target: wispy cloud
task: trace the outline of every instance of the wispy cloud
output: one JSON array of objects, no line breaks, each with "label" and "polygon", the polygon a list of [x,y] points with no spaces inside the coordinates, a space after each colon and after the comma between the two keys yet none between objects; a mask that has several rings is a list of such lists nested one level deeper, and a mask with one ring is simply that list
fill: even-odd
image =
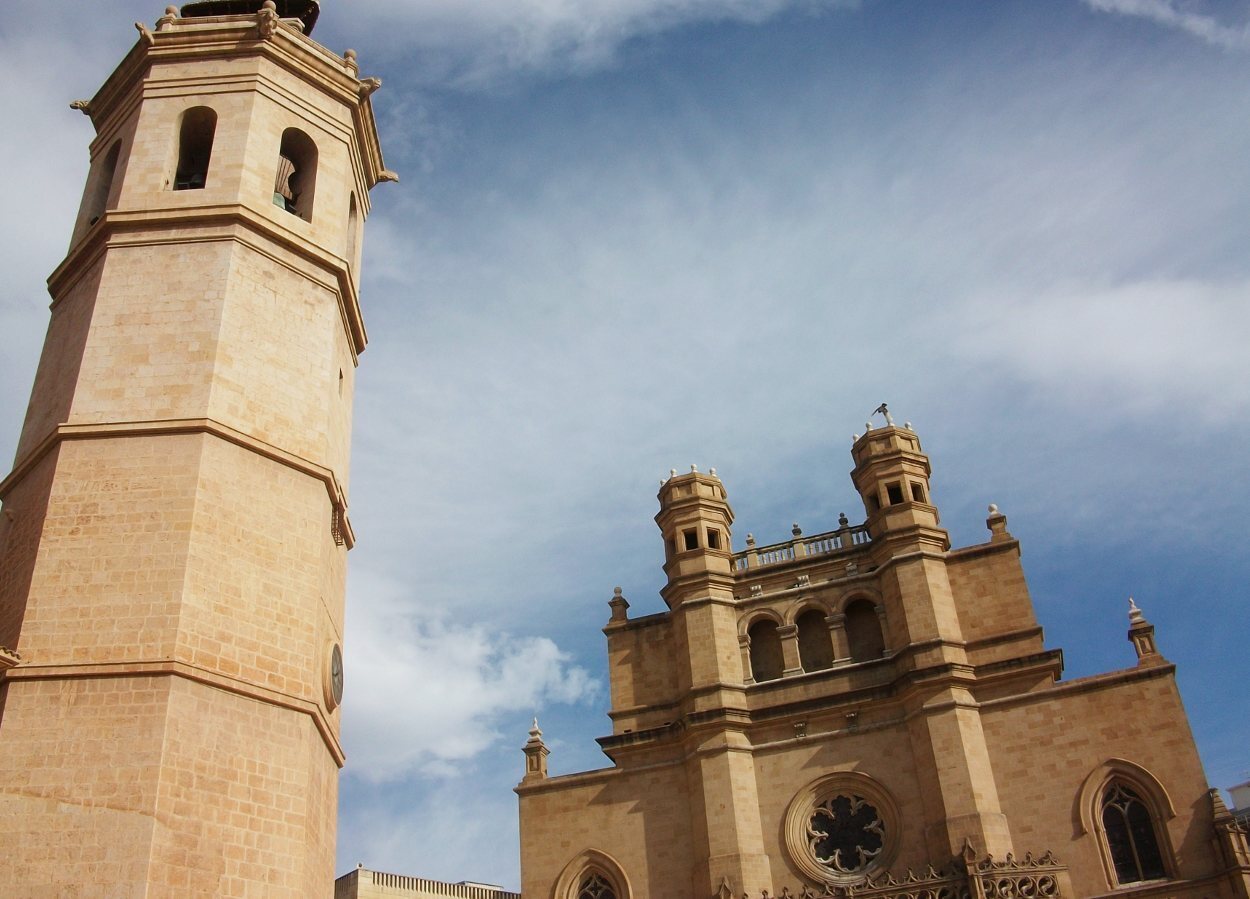
[{"label": "wispy cloud", "polygon": [[932,326],[948,333],[949,346],[956,354],[1043,390],[1053,402],[1074,410],[1090,404],[1111,416],[1185,409],[1188,419],[1214,424],[1250,413],[1250,384],[1241,336],[1250,333],[1250,284],[1155,280],[1104,287],[1064,286],[1032,298],[975,297],[956,311],[949,310]]},{"label": "wispy cloud", "polygon": [[1179,29],[1213,45],[1239,50],[1250,49],[1250,23],[1226,24],[1206,10],[1210,7],[1204,3],[1187,2],[1183,0],[1084,0],[1090,7],[1099,11],[1146,18],[1166,26]]},{"label": "wispy cloud", "polygon": [[830,8],[858,6],[858,0],[477,0],[471,4],[455,0],[375,0],[352,12],[354,21],[347,28],[370,28],[370,48],[378,49],[378,34],[389,35],[391,52],[404,52],[428,80],[468,87],[488,86],[507,73],[552,71],[561,73],[590,71],[611,64],[617,50],[631,39],[695,23],[732,21],[760,24],[786,10],[817,11]]}]

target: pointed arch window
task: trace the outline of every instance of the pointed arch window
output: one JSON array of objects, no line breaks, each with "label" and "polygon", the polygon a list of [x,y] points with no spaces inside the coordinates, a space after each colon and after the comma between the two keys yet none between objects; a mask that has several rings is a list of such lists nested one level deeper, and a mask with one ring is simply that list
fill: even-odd
[{"label": "pointed arch window", "polygon": [[1101,819],[1107,848],[1119,884],[1126,884],[1167,878],[1167,872],[1151,809],[1141,795],[1126,783],[1117,780],[1110,783],[1103,792],[1101,800]]},{"label": "pointed arch window", "polygon": [[618,899],[616,892],[609,881],[597,871],[589,871],[581,879],[575,899]]},{"label": "pointed arch window", "polygon": [[558,877],[551,894],[556,899],[631,899],[632,891],[628,878],[619,864],[609,855],[599,850],[587,849],[568,862]]}]

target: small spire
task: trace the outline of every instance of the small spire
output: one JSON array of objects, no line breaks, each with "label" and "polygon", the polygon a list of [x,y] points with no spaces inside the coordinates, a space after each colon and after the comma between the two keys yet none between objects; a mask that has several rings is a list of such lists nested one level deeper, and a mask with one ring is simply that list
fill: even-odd
[{"label": "small spire", "polygon": [[1161,664],[1166,662],[1158,651],[1155,639],[1155,628],[1145,617],[1143,612],[1136,604],[1133,598],[1129,596],[1129,620],[1130,624],[1127,635],[1137,655],[1139,665]]},{"label": "small spire", "polygon": [[529,733],[529,737],[523,749],[526,759],[523,783],[547,778],[547,758],[549,751],[542,738],[542,733],[536,715]]}]

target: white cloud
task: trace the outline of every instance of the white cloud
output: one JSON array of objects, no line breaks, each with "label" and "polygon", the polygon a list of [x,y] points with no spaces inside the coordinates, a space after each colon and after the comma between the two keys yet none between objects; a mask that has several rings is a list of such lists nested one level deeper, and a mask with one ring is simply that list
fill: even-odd
[{"label": "white cloud", "polygon": [[480,622],[459,624],[412,597],[413,590],[357,573],[353,575],[346,645],[349,694],[344,704],[344,738],[349,757],[349,773],[376,784],[416,774],[440,779],[456,772],[459,764],[488,748],[498,736],[497,717],[518,709],[535,709],[547,703],[581,703],[598,697],[598,685],[547,637],[516,637],[492,631]]},{"label": "white cloud", "polygon": [[1041,388],[1073,410],[1085,409],[1088,414],[1115,417],[1130,413],[1181,415],[1205,423],[1226,422],[1250,412],[1250,365],[1245,356],[1244,337],[1250,330],[1250,282],[1216,283],[1156,280],[1093,288],[1065,287],[1028,299],[980,296],[967,302],[947,324],[934,323],[948,332],[951,349],[958,355]]},{"label": "white cloud", "polygon": [[1232,49],[1250,49],[1250,24],[1235,26],[1222,23],[1213,15],[1198,11],[1203,5],[1179,0],[1084,0],[1090,7],[1099,11],[1146,18],[1166,26],[1179,29],[1214,45]]},{"label": "white cloud", "polygon": [[759,24],[788,9],[815,10],[859,5],[857,0],[476,0],[470,4],[457,0],[375,0],[352,11],[353,21],[341,23],[346,30],[369,30],[369,47],[378,49],[378,26],[384,24],[394,52],[398,47],[423,69],[427,79],[477,87],[490,84],[509,72],[585,72],[610,64],[617,49],[634,37],[649,35],[697,22],[733,21]]}]

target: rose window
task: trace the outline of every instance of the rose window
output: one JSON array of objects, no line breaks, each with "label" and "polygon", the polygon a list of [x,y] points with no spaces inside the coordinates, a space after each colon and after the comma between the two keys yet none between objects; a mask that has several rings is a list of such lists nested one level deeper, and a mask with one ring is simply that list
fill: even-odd
[{"label": "rose window", "polygon": [[878,781],[857,772],[842,772],[825,776],[805,787],[791,801],[786,815],[785,840],[790,857],[804,874],[817,883],[849,885],[858,883],[887,869],[898,849],[900,826],[897,804]]},{"label": "rose window", "polygon": [[853,874],[866,868],[881,852],[884,842],[884,827],[877,809],[862,796],[841,794],[825,800],[815,810],[808,825],[809,846],[813,856],[819,864],[841,874]]}]

